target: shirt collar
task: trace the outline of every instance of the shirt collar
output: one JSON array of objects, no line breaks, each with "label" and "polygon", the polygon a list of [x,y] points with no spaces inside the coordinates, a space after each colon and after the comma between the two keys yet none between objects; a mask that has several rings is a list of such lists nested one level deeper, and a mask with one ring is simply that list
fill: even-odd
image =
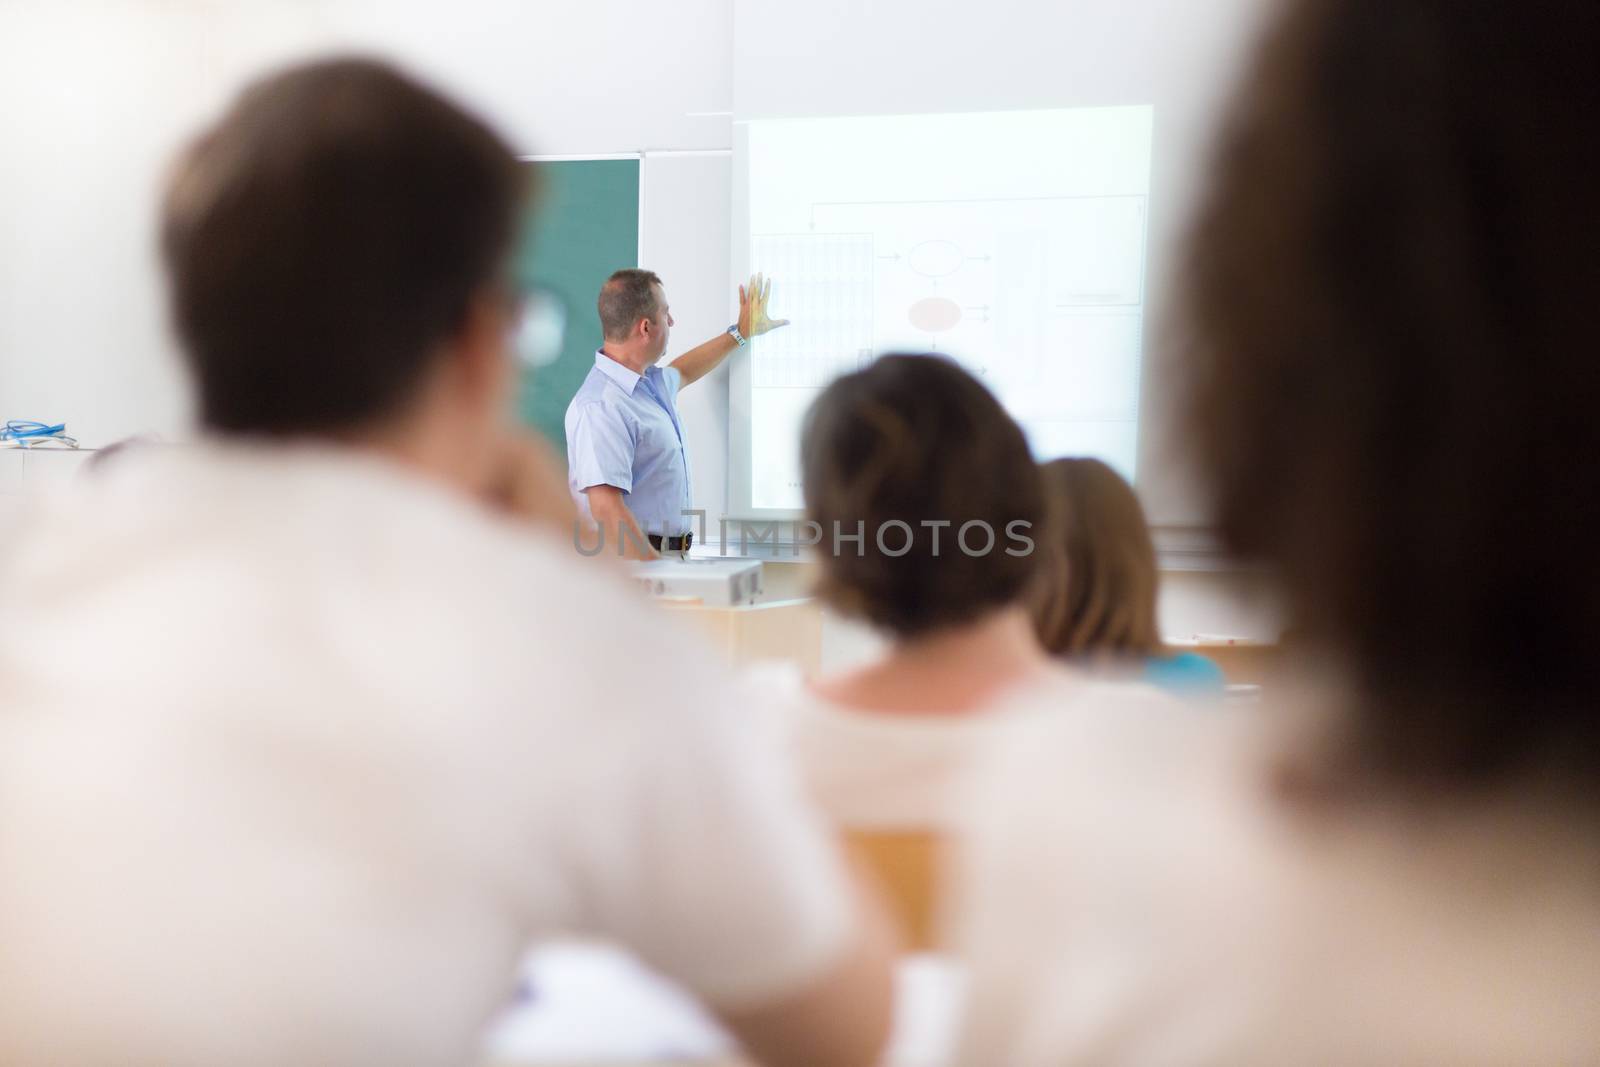
[{"label": "shirt collar", "polygon": [[596,351],[595,365],[598,369],[627,393],[631,395],[643,376],[635,372],[614,359],[601,350]]}]

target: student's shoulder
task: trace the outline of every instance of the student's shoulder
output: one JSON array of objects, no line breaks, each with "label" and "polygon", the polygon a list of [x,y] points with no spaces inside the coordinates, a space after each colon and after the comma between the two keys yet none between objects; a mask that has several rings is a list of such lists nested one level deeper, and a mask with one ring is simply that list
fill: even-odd
[{"label": "student's shoulder", "polygon": [[572,534],[482,509],[472,509],[477,513],[452,516],[456,539],[461,548],[440,575],[443,580],[497,604],[496,614],[514,617],[564,618],[578,626],[626,608],[642,610],[645,606],[621,570],[609,560],[582,556]]},{"label": "student's shoulder", "polygon": [[[1241,738],[1228,722],[1228,709],[1205,714],[1146,685],[1095,684],[1080,691],[1069,708],[1017,720],[999,737],[968,786],[960,820],[970,846],[963,877],[1001,899],[1071,891],[1081,908],[1108,914],[1124,914],[1129,888],[1180,887],[1215,879],[1217,858],[1253,828],[1238,751]],[[1007,888],[1001,883],[1037,880],[1037,889]]]},{"label": "student's shoulder", "polygon": [[1001,804],[1034,804],[1043,789],[1065,804],[1083,804],[1095,809],[1146,798],[1168,797],[1175,780],[1210,776],[1225,753],[1225,737],[1237,727],[1223,717],[1197,714],[1193,707],[1153,686],[1130,682],[1103,682],[1079,677],[1035,689],[1027,701],[1026,714],[1014,716],[998,739],[984,774],[984,785]]},{"label": "student's shoulder", "polygon": [[[574,590],[587,587],[590,572],[604,569],[577,554],[571,534],[500,512],[467,494],[410,475],[374,467],[349,476],[324,478],[318,488],[319,503],[296,508],[283,517],[286,526],[323,530],[315,539],[357,564],[351,580],[361,577],[386,585],[398,595],[408,591],[419,597],[481,610],[486,621],[512,615],[526,608],[572,602]],[[337,526],[338,537],[327,536],[330,522]]]},{"label": "student's shoulder", "polygon": [[610,736],[630,752],[648,748],[644,738],[687,738],[718,730],[717,721],[749,707],[711,651],[649,597],[614,560],[582,557],[568,538],[493,521],[459,540],[461,555],[436,569],[417,599],[440,605],[433,628],[469,627],[471,669],[481,672],[495,695],[537,710],[541,720],[568,720],[583,737]]},{"label": "student's shoulder", "polygon": [[1184,705],[1161,689],[1141,681],[1102,678],[1074,666],[1051,665],[1040,678],[1013,691],[1005,705],[1010,711],[1038,713],[1018,716],[1036,725],[1016,727],[1065,734],[1080,733],[1089,736],[1104,732],[1121,732],[1148,721],[1182,717]]},{"label": "student's shoulder", "polygon": [[478,600],[493,603],[493,614],[509,626],[527,628],[570,650],[575,662],[604,664],[609,685],[676,690],[686,685],[698,685],[709,672],[731,690],[732,680],[715,671],[711,653],[678,618],[655,605],[641,585],[629,577],[627,566],[616,559],[583,555],[578,548],[593,545],[593,535],[531,527],[524,522],[492,516],[480,527],[476,542],[481,553],[476,561],[461,560]]}]

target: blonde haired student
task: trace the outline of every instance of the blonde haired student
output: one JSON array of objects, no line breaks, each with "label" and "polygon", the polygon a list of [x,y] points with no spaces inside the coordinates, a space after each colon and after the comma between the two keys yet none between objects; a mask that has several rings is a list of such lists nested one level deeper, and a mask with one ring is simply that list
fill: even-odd
[{"label": "blonde haired student", "polygon": [[1041,473],[1054,518],[1054,531],[1042,554],[1043,567],[1033,601],[1033,620],[1042,644],[1050,653],[1087,669],[1144,681],[1186,696],[1220,695],[1225,683],[1220,669],[1202,654],[1169,650],[1159,635],[1157,609],[1159,575],[1154,547],[1144,513],[1134,489],[1111,466],[1092,458],[1067,458],[1043,464]]}]

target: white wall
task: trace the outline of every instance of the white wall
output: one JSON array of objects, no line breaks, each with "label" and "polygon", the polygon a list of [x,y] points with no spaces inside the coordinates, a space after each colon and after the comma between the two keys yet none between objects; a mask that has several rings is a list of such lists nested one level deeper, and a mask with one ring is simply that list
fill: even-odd
[{"label": "white wall", "polygon": [[[669,342],[668,360],[722,331],[737,318],[736,291],[730,286],[730,155],[723,150],[712,154],[681,155],[647,152],[643,166],[644,194],[640,265],[661,275],[675,322]],[[679,412],[687,436],[694,507],[706,511],[706,533],[716,538],[719,517],[727,511],[728,367],[726,360],[715,372],[679,393]]]},{"label": "white wall", "polygon": [[397,58],[484,111],[526,152],[597,153],[663,148],[727,148],[728,119],[692,115],[731,108],[731,0],[528,2],[524,0],[457,0],[447,3],[406,0],[0,0],[0,326],[0,416],[63,420],[89,445],[141,432],[183,433],[189,401],[165,325],[154,247],[155,207],[164,169],[183,139],[216,113],[243,82],[274,65],[315,52],[350,48]]},{"label": "white wall", "polygon": [[68,421],[70,430],[96,443],[148,428],[174,429],[180,423],[185,399],[180,376],[164,342],[160,293],[149,239],[159,172],[179,134],[197,117],[195,98],[206,79],[195,63],[205,46],[205,25],[172,5],[26,3],[0,5],[0,280],[0,417]]}]

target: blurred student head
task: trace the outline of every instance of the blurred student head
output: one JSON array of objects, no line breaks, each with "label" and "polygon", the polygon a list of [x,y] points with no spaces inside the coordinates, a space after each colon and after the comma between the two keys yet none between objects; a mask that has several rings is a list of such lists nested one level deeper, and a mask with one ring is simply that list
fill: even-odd
[{"label": "blurred student head", "polygon": [[1066,458],[1044,464],[1041,469],[1053,521],[1051,537],[1040,549],[1041,571],[1033,609],[1035,626],[1045,650],[1057,656],[1135,658],[1157,655],[1163,651],[1157,623],[1157,577],[1155,553],[1142,508],[1133,488],[1107,464],[1091,458]]},{"label": "blurred student head", "polygon": [[1225,133],[1189,255],[1183,320],[1195,377],[1189,420],[1223,538],[1240,555],[1270,563],[1281,579],[1292,621],[1304,638],[1342,664],[1357,691],[1343,755],[1364,774],[1468,790],[1534,774],[1594,793],[1600,780],[1600,570],[1590,559],[1600,516],[1600,377],[1593,350],[1594,303],[1600,291],[1600,145],[1595,116],[1600,113],[1600,8],[1571,2],[1307,0],[1294,6],[1254,67]]},{"label": "blurred student head", "polygon": [[1022,598],[1035,568],[1034,549],[1044,517],[1044,501],[1037,470],[1022,432],[985,387],[951,360],[935,356],[892,354],[832,383],[811,407],[801,441],[806,516],[821,527],[821,574],[817,594],[836,608],[901,638],[913,638],[975,621]]},{"label": "blurred student head", "polygon": [[217,434],[263,438],[389,438],[425,453],[416,457],[452,479],[477,485],[489,476],[491,443],[509,402],[513,374],[508,342],[517,310],[508,263],[524,206],[526,177],[510,149],[492,130],[433,91],[380,62],[345,58],[299,66],[253,84],[184,152],[171,178],[162,218],[162,242],[176,330],[196,382],[201,424]]}]

